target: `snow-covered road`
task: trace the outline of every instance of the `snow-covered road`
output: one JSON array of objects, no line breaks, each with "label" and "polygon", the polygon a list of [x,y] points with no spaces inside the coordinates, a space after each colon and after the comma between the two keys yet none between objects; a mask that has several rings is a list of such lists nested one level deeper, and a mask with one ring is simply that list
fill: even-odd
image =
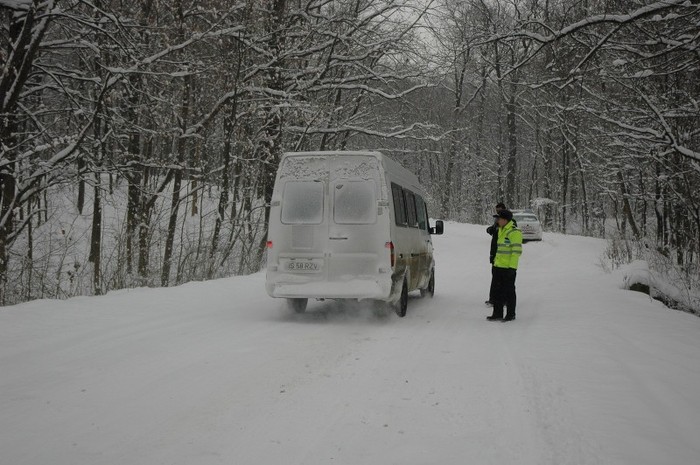
[{"label": "snow-covered road", "polygon": [[666,309],[644,295],[618,289],[618,281],[600,269],[603,240],[548,234],[542,243],[526,243],[518,278],[518,320],[508,324],[487,322],[488,238],[483,227],[448,223],[445,236],[435,238],[437,267],[435,299],[410,298],[407,318],[377,318],[360,306],[314,301],[305,315],[289,315],[281,302],[268,298],[264,291],[264,274],[191,284],[175,288],[120,291],[102,297],[36,302],[0,309],[0,463],[9,465],[222,464],[533,464],[691,464],[700,461],[700,318]]}]

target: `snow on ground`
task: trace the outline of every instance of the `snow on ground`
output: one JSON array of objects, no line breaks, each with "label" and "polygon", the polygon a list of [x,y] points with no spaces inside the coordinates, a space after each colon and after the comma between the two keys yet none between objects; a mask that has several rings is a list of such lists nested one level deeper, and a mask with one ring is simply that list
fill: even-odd
[{"label": "snow on ground", "polygon": [[435,298],[411,297],[407,317],[377,318],[360,306],[314,301],[305,315],[289,315],[282,302],[268,298],[264,291],[264,274],[191,284],[169,289],[139,289],[65,301],[39,301],[0,309],[0,463],[13,465],[216,464],[578,464],[691,464],[700,458],[700,424],[700,318],[667,309],[643,294],[626,291],[598,266],[604,241],[581,237],[546,234],[543,243],[526,243],[517,282],[519,305],[515,323],[487,323],[488,257],[489,238],[482,227],[447,223],[445,236],[435,238],[437,266]]}]

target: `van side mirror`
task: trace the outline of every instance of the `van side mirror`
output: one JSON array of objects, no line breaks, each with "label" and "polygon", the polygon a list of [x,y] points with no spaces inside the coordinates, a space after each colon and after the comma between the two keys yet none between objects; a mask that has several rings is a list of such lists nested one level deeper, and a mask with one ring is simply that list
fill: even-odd
[{"label": "van side mirror", "polygon": [[429,233],[432,235],[442,235],[444,231],[444,224],[442,220],[436,220],[435,225],[435,227],[433,227],[429,228]]}]

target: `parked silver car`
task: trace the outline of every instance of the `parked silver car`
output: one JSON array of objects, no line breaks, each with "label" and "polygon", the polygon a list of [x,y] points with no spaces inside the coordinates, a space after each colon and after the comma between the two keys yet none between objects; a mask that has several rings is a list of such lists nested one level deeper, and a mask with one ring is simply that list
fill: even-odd
[{"label": "parked silver car", "polygon": [[530,240],[541,241],[543,236],[542,233],[542,226],[538,218],[534,212],[527,210],[515,210],[513,213],[513,217],[522,233],[523,240]]}]

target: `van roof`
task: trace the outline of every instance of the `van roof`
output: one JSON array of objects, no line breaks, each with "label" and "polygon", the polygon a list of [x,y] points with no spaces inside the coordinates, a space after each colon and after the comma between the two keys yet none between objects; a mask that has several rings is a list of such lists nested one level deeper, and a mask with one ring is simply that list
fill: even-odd
[{"label": "van roof", "polygon": [[316,155],[321,156],[373,156],[379,158],[383,158],[387,157],[380,152],[376,151],[309,151],[305,152],[287,152],[283,153],[282,158],[290,156],[312,156]]},{"label": "van roof", "polygon": [[358,150],[354,151],[317,151],[295,152],[286,152],[282,154],[282,160],[288,157],[301,156],[324,156],[328,157],[361,156],[371,156],[376,158],[381,161],[388,170],[395,175],[401,177],[407,185],[404,187],[410,187],[418,191],[421,195],[425,195],[425,191],[420,184],[416,175],[404,167],[398,162],[378,151],[368,150]]}]

